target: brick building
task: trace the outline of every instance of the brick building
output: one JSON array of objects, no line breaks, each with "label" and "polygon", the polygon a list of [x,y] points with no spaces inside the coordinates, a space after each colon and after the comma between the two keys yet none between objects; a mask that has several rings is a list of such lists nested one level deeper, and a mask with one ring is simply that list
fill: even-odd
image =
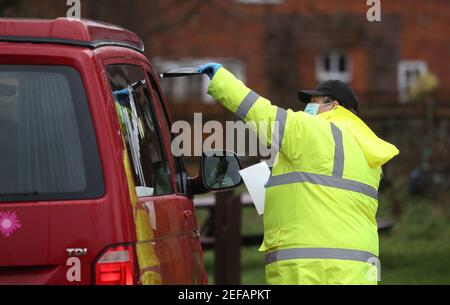
[{"label": "brick building", "polygon": [[[418,75],[431,72],[438,76],[441,85],[435,95],[436,103],[442,106],[450,106],[450,41],[447,34],[450,29],[450,1],[444,0],[422,1],[417,0],[381,1],[382,22],[367,22],[366,13],[369,8],[363,0],[317,1],[277,0],[235,0],[223,5],[218,4],[204,5],[196,16],[176,31],[168,31],[146,39],[150,55],[161,69],[186,65],[193,62],[222,61],[252,88],[281,106],[299,108],[295,93],[301,88],[312,88],[319,81],[330,78],[338,78],[351,84],[363,103],[363,115],[371,116],[381,105],[395,105],[399,115],[414,106],[408,103],[407,88],[413,84]],[[168,91],[175,101],[188,103],[196,96],[208,103],[208,98],[203,94],[206,84],[190,84],[185,80],[177,80]],[[196,87],[200,92],[196,95]]]},{"label": "brick building", "polygon": [[[363,115],[369,116],[377,113],[377,108],[387,104],[399,106],[389,113],[396,115],[410,115],[412,105],[407,103],[407,89],[421,73],[432,72],[440,79],[440,85],[434,97],[438,105],[450,107],[450,42],[448,34],[450,27],[450,0],[399,0],[393,1],[381,0],[381,22],[369,22],[366,17],[369,7],[364,0],[184,0],[137,0],[131,1],[81,0],[83,18],[103,20],[118,24],[137,32],[143,39],[147,48],[147,55],[152,58],[159,70],[208,61],[221,61],[257,92],[270,98],[280,106],[298,108],[296,93],[298,89],[314,87],[318,81],[330,78],[342,79],[352,85],[363,104]],[[221,110],[205,94],[207,80],[194,78],[163,81],[166,92],[172,103],[188,106],[193,110],[222,114]],[[42,0],[39,5],[31,0],[17,0],[18,6],[3,11],[4,16],[53,18],[66,15],[67,8],[65,0]],[[450,115],[446,107],[439,114]]]}]

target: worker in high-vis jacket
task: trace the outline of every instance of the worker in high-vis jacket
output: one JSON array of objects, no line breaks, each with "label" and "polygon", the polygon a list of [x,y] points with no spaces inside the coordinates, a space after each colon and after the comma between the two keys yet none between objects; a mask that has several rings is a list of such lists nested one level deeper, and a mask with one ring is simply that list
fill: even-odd
[{"label": "worker in high-vis jacket", "polygon": [[207,92],[225,107],[255,128],[259,138],[278,150],[271,176],[266,186],[266,198],[264,218],[264,239],[260,251],[265,252],[267,284],[377,284],[380,265],[378,258],[379,244],[376,216],[378,204],[378,189],[382,173],[382,166],[400,153],[396,147],[377,137],[367,125],[357,116],[358,102],[349,86],[339,81],[333,80],[321,83],[315,90],[299,92],[300,99],[307,104],[305,111],[286,110],[276,106],[247,87],[220,64],[212,63],[200,66],[199,72],[207,74],[212,79]]}]

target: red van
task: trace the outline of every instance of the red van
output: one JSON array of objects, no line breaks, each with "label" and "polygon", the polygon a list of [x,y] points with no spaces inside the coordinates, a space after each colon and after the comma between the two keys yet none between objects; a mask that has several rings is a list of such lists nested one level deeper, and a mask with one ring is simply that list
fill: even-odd
[{"label": "red van", "polygon": [[120,27],[91,21],[60,18],[55,20],[32,20],[0,19],[0,284],[104,284],[111,285],[148,284],[207,284],[207,279],[192,198],[195,194],[214,190],[213,185],[221,190],[232,188],[242,183],[238,174],[240,166],[236,157],[227,153],[202,157],[202,172],[195,180],[187,177],[182,158],[174,157],[171,151],[171,116],[150,62],[144,55],[143,43],[136,35]]}]

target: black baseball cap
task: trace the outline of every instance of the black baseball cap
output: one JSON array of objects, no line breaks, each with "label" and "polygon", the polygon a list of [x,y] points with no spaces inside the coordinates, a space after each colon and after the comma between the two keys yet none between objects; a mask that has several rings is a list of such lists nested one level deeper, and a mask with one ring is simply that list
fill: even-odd
[{"label": "black baseball cap", "polygon": [[339,80],[328,80],[319,84],[315,89],[311,90],[301,90],[298,94],[300,100],[305,103],[310,103],[312,96],[328,96],[333,98],[339,102],[342,106],[348,109],[358,111],[358,106],[359,102],[354,93],[351,87],[345,83]]}]

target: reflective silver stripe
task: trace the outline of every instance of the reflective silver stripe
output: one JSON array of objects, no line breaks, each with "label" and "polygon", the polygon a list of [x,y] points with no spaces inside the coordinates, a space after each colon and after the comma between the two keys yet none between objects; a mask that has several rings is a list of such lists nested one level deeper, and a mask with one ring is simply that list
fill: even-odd
[{"label": "reflective silver stripe", "polygon": [[244,99],[238,108],[235,114],[243,120],[246,117],[248,113],[259,97],[259,95],[252,91],[249,92],[249,93]]},{"label": "reflective silver stripe", "polygon": [[281,108],[277,107],[277,113],[273,132],[272,141],[272,146],[279,150],[281,147],[285,130],[287,117],[287,111]]},{"label": "reflective silver stripe", "polygon": [[371,186],[357,181],[336,177],[304,172],[294,172],[290,173],[276,176],[271,176],[265,187],[272,187],[289,184],[306,182],[324,186],[333,187],[346,190],[357,192],[366,195],[375,199],[378,199],[378,191]]},{"label": "reflective silver stripe", "polygon": [[372,262],[378,260],[376,256],[369,252],[357,250],[347,249],[323,248],[295,248],[291,249],[288,249],[276,251],[266,254],[266,265],[279,261],[294,259],[328,259],[347,260],[371,263]]},{"label": "reflective silver stripe", "polygon": [[331,123],[331,127],[335,145],[334,163],[333,174],[334,177],[343,177],[344,165],[344,151],[342,133],[340,129],[336,127],[333,123]]}]

